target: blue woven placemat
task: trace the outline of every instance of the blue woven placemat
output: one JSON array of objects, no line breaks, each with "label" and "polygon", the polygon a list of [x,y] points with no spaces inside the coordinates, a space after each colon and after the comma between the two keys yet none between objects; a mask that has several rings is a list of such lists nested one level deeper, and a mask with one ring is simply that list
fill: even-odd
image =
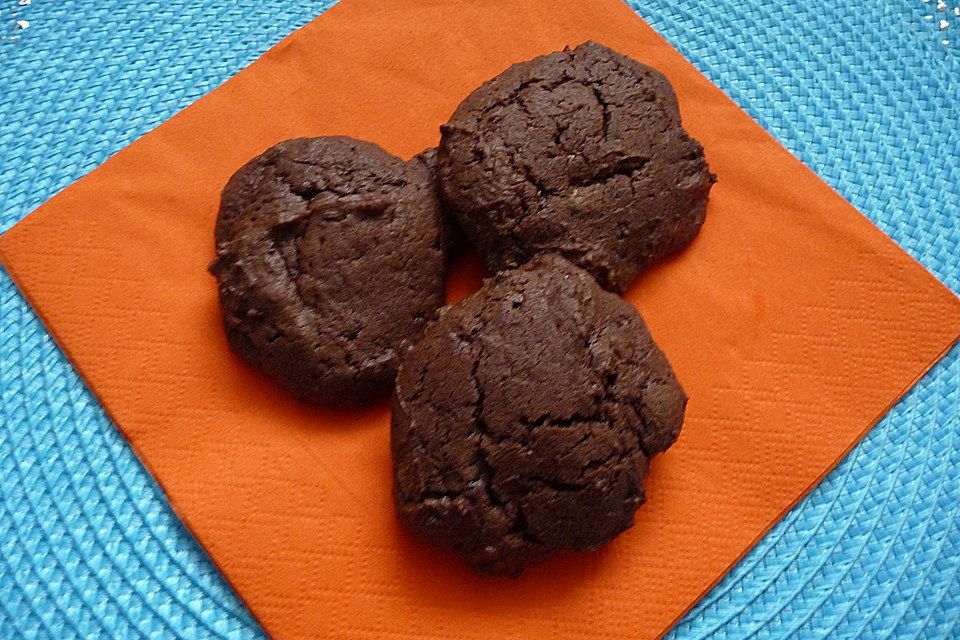
[{"label": "blue woven placemat", "polygon": [[[938,13],[936,0],[879,0],[851,3],[631,0],[636,10],[779,139],[953,289],[960,288],[960,43],[943,44],[960,26],[952,0]],[[260,630],[171,511],[159,491],[6,276],[0,272],[0,638],[261,638]],[[672,633],[675,638],[894,637],[952,638],[960,636],[960,350],[954,349],[804,502],[788,515]],[[329,6],[330,0],[270,0],[247,3],[218,3],[212,0],[97,0],[0,0],[0,231],[7,228],[66,185],[245,66],[276,41]]]}]

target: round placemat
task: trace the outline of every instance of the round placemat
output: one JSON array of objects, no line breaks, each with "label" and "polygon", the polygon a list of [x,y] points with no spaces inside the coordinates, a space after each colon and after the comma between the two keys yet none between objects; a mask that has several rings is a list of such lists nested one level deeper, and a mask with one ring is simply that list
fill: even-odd
[{"label": "round placemat", "polygon": [[[630,0],[635,9],[785,145],[955,291],[960,288],[960,41],[960,0],[900,0],[857,3]],[[168,507],[162,495],[5,274],[0,271],[0,638],[263,638],[260,629]],[[670,633],[673,638],[896,637],[950,638],[960,635],[960,349],[954,349],[873,431],[829,477],[793,511]],[[5,230],[60,189],[251,62],[272,44],[331,5],[329,0],[218,3],[211,0],[97,0],[0,0],[0,230]]]}]

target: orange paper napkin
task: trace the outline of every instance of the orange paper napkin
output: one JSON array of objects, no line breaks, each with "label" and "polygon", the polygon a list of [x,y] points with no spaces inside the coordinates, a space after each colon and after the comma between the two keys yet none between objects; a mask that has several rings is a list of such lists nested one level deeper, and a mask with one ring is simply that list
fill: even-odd
[{"label": "orange paper napkin", "polygon": [[[268,632],[275,638],[650,638],[663,633],[817,482],[951,345],[960,333],[960,306],[956,297],[784,149],[619,0],[530,0],[470,1],[346,0],[272,49],[257,62],[51,200],[0,239],[3,262],[188,525]],[[702,233],[686,251],[643,276],[627,294],[647,320],[691,398],[679,444],[653,463],[647,504],[638,513],[635,527],[598,553],[556,558],[514,581],[476,578],[451,557],[415,544],[398,525],[391,507],[387,404],[361,412],[330,412],[296,403],[229,353],[221,327],[214,279],[204,270],[213,257],[213,226],[222,185],[243,162],[283,138],[342,133],[372,140],[405,158],[438,141],[438,126],[469,91],[513,62],[594,39],[664,71],[677,89],[685,125],[704,147],[718,178]],[[476,286],[477,268],[460,264],[454,276],[454,297]]]}]

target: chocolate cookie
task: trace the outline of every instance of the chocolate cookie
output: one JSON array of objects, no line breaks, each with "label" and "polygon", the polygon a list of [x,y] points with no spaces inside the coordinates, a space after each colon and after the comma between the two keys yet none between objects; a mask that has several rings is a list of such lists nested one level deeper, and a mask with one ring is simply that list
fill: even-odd
[{"label": "chocolate cookie", "polygon": [[[468,243],[455,217],[445,208],[443,213],[445,254],[448,262],[457,258],[466,248]],[[421,152],[418,157],[431,171],[432,179],[436,181],[437,150],[434,146]]]},{"label": "chocolate cookie", "polygon": [[457,216],[467,236],[493,271],[516,267],[539,253],[557,253],[590,272],[606,289],[622,292],[645,265],[690,243],[704,221],[708,193],[715,179],[707,167],[701,145],[686,134],[681,125],[676,97],[667,79],[659,72],[596,43],[590,43],[516,64],[469,94],[442,129],[437,166],[443,200]]},{"label": "chocolate cookie", "polygon": [[210,269],[217,277],[226,333],[232,349],[302,399],[329,404],[356,404],[391,388],[402,346],[416,337],[444,300],[444,230],[438,196],[430,165],[418,157],[405,162],[371,143],[342,137],[289,140],[276,145],[240,169],[225,187],[216,226],[217,259]]},{"label": "chocolate cookie", "polygon": [[665,356],[654,343],[641,317],[629,303],[603,289],[585,272],[556,256],[546,255],[487,280],[479,292],[444,310],[403,358],[395,389],[392,426],[395,499],[400,519],[419,540],[456,552],[480,573],[517,576],[529,564],[562,552],[595,549],[632,525],[634,511],[645,501],[642,483],[650,457],[667,449],[678,437],[687,400]]}]

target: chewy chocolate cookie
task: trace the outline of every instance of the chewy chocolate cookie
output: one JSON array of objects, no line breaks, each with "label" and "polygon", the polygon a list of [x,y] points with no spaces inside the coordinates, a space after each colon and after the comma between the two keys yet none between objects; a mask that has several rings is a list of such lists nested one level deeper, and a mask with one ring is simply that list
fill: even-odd
[{"label": "chewy chocolate cookie", "polygon": [[[444,211],[443,219],[444,225],[444,237],[446,258],[448,262],[454,260],[462,254],[468,245],[467,241],[455,217],[448,211]],[[437,155],[437,147],[431,147],[421,152],[417,157],[429,168],[433,180],[436,181]]]},{"label": "chewy chocolate cookie", "polygon": [[443,127],[438,156],[438,173],[442,197],[492,271],[516,267],[539,253],[557,253],[590,272],[605,288],[622,293],[643,267],[689,244],[703,223],[709,190],[715,179],[708,169],[701,146],[682,129],[675,93],[663,74],[597,43],[589,43],[516,64],[470,93]]},{"label": "chewy chocolate cookie", "polygon": [[546,255],[487,280],[480,291],[457,304],[443,309],[404,357],[396,382],[392,427],[395,500],[400,519],[419,540],[456,552],[479,573],[516,576],[529,564],[563,552],[596,549],[632,525],[634,512],[644,501],[643,480],[650,457],[667,449],[678,438],[687,399],[664,355],[654,343],[641,317],[629,303],[601,288],[589,274],[556,256]]},{"label": "chewy chocolate cookie", "polygon": [[210,269],[218,279],[220,300],[228,340],[232,349],[302,399],[329,404],[357,404],[391,388],[402,346],[416,338],[444,301],[445,230],[431,165],[419,157],[405,162],[374,144],[344,137],[324,137],[283,141],[248,163],[231,178],[224,190],[216,226],[217,259]]}]

